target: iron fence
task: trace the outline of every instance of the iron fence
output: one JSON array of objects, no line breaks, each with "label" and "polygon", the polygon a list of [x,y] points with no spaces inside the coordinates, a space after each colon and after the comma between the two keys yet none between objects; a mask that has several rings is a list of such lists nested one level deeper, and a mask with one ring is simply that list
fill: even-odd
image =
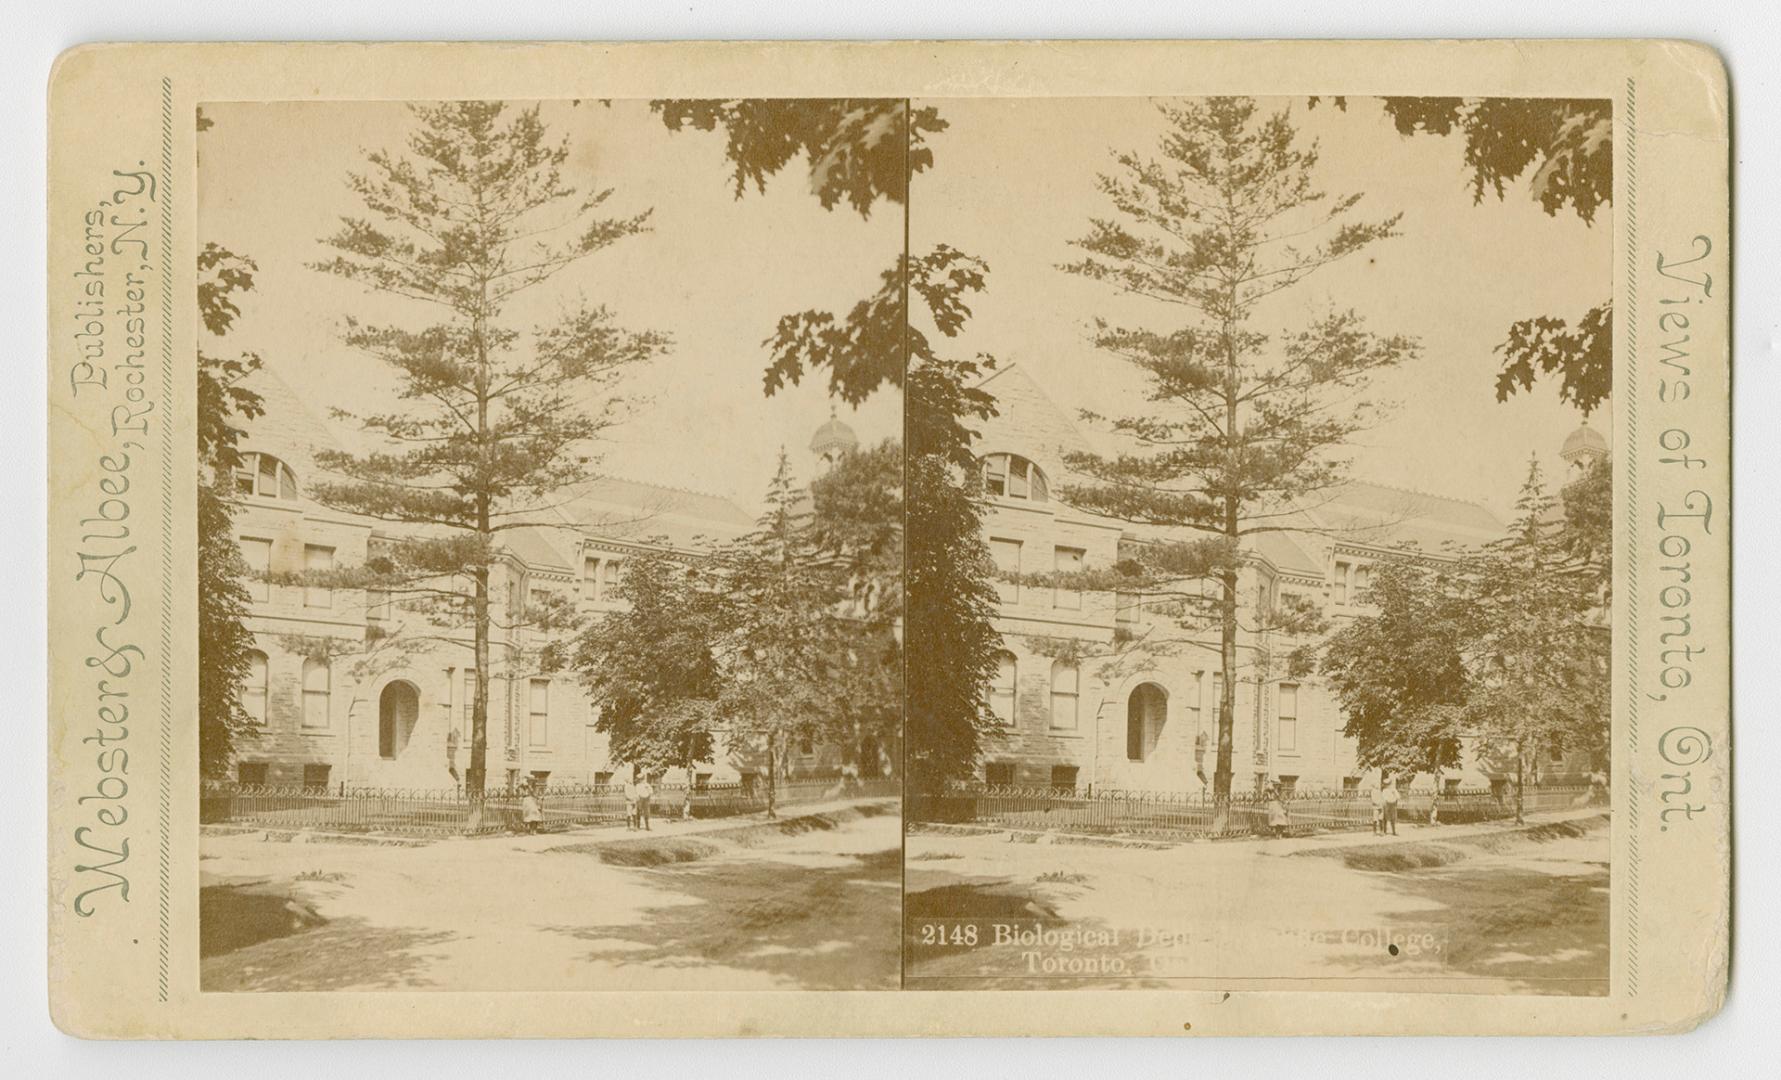
[{"label": "iron fence", "polygon": [[[1274,833],[1270,795],[1233,792],[1224,811],[1210,794],[1099,789],[1090,791],[981,785],[956,786],[939,795],[910,793],[906,800],[906,820],[1102,835],[1178,839],[1221,838]],[[1357,791],[1321,791],[1285,794],[1280,801],[1287,822],[1277,831],[1286,835],[1370,829],[1374,820],[1370,793]],[[1440,822],[1454,824],[1514,818],[1515,802],[1513,792],[1476,789],[1441,791],[1411,789],[1400,793],[1398,819],[1427,822],[1432,802]],[[1591,804],[1604,793],[1586,786],[1530,788],[1523,791],[1523,812],[1531,813]]]},{"label": "iron fence", "polygon": [[[291,785],[251,785],[213,781],[204,783],[200,795],[200,822],[210,824],[236,824],[282,829],[431,836],[490,835],[523,830],[524,789],[486,789],[478,800],[462,789],[418,789]],[[768,798],[765,783],[713,783],[656,785],[651,801],[652,816],[658,820],[689,815],[701,819],[729,817],[765,811]],[[535,791],[542,814],[541,830],[622,824],[628,815],[622,784],[552,785]],[[788,807],[834,800],[895,797],[902,791],[897,780],[846,781],[832,778],[781,783],[775,790],[775,806]]]}]

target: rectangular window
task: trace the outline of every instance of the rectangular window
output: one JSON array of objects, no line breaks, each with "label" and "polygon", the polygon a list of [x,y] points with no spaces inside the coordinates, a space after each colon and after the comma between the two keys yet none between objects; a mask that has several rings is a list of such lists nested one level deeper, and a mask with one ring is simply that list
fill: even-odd
[{"label": "rectangular window", "polygon": [[1016,659],[1012,654],[1004,652],[997,655],[997,671],[990,688],[989,702],[993,715],[1005,725],[1013,726],[1015,719],[1015,710],[1018,668]]},{"label": "rectangular window", "polygon": [[707,772],[705,773],[696,773],[694,780],[694,791],[705,791],[709,789],[712,774]]},{"label": "rectangular window", "polygon": [[997,588],[1003,603],[1018,603],[1020,599],[1020,587],[1017,576],[1021,573],[1021,541],[992,537],[989,542],[992,556],[999,573],[1015,580],[998,580]]},{"label": "rectangular window", "polygon": [[1133,625],[1139,623],[1141,618],[1141,600],[1139,594],[1119,591],[1116,595],[1116,622],[1123,625]]},{"label": "rectangular window", "polygon": [[1335,561],[1334,566],[1332,588],[1332,603],[1337,606],[1347,606],[1349,602],[1349,577],[1351,570],[1351,565],[1344,561]]},{"label": "rectangular window", "polygon": [[303,705],[302,726],[309,729],[324,729],[330,726],[331,704],[331,666],[325,658],[311,658],[305,660],[302,667],[302,701]]},{"label": "rectangular window", "polygon": [[265,539],[243,537],[240,542],[240,549],[248,570],[249,579],[246,584],[251,600],[265,603],[270,597],[270,585],[266,579],[271,569],[272,541]]},{"label": "rectangular window", "polygon": [[1074,792],[1077,785],[1078,767],[1067,765],[1058,765],[1051,768],[1051,786],[1054,791],[1065,792]]},{"label": "rectangular window", "polygon": [[1299,778],[1295,775],[1281,775],[1277,782],[1280,793],[1283,799],[1291,799],[1296,792],[1296,785]]},{"label": "rectangular window", "polygon": [[584,558],[582,585],[582,598],[597,601],[601,598],[599,577],[601,560],[593,557]]},{"label": "rectangular window", "polygon": [[366,616],[369,621],[386,621],[390,619],[392,614],[390,593],[384,590],[368,589],[366,593]]},{"label": "rectangular window", "polygon": [[984,470],[984,484],[987,493],[994,496],[1003,496],[1007,494],[1007,467],[1008,459],[1006,455],[996,454],[986,459]]},{"label": "rectangular window", "polygon": [[1342,778],[1342,791],[1345,796],[1352,796],[1359,794],[1361,778],[1357,776],[1346,776]]},{"label": "rectangular window", "polygon": [[549,679],[531,679],[529,690],[529,746],[540,747],[548,745],[549,693]]},{"label": "rectangular window", "polygon": [[1215,720],[1221,716],[1223,697],[1223,677],[1222,672],[1214,672],[1212,676],[1210,710],[1211,715]]},{"label": "rectangular window", "polygon": [[[1081,573],[1084,567],[1085,550],[1076,548],[1056,547],[1054,551],[1054,572],[1060,575]],[[1054,607],[1073,610],[1080,610],[1082,602],[1082,592],[1073,584],[1059,584],[1054,587]]]},{"label": "rectangular window", "polygon": [[1007,492],[1008,496],[1015,498],[1028,499],[1031,495],[1028,473],[1028,463],[1023,459],[1011,459],[1009,466]]},{"label": "rectangular window", "polygon": [[1367,592],[1371,587],[1373,575],[1371,564],[1360,564],[1355,567],[1352,600],[1357,604],[1365,602]]},{"label": "rectangular window", "polygon": [[1014,782],[1014,763],[1001,762],[999,763],[985,763],[985,782],[992,786],[1012,786]]},{"label": "rectangular window", "polygon": [[329,785],[331,766],[327,764],[310,763],[303,766],[303,785],[305,790],[313,792],[325,792]]},{"label": "rectangular window", "polygon": [[473,730],[473,719],[476,678],[475,669],[466,669],[463,676],[462,713],[462,729],[468,740]]},{"label": "rectangular window", "polygon": [[1443,790],[1444,794],[1451,796],[1459,794],[1461,783],[1460,778],[1445,778],[1443,782]]},{"label": "rectangular window", "polygon": [[240,691],[240,705],[253,725],[262,726],[266,723],[268,692],[268,659],[264,653],[253,651],[248,654],[248,672]]},{"label": "rectangular window", "polygon": [[593,781],[596,786],[602,786],[610,784],[614,775],[613,771],[603,770],[595,772]]},{"label": "rectangular window", "polygon": [[453,677],[454,669],[448,667],[444,672],[443,690],[438,703],[440,709],[443,729],[451,735],[461,735],[453,699],[454,681]]},{"label": "rectangular window", "polygon": [[1080,668],[1074,663],[1060,661],[1053,664],[1051,696],[1051,727],[1055,730],[1075,730],[1078,725]]},{"label": "rectangular window", "polygon": [[268,781],[268,763],[262,762],[238,762],[237,767],[237,780],[239,784],[250,786],[265,786]]},{"label": "rectangular window", "polygon": [[1297,695],[1297,684],[1281,683],[1278,692],[1278,750],[1284,753],[1296,753]]},{"label": "rectangular window", "polygon": [[617,599],[617,590],[622,578],[623,567],[622,560],[612,559],[606,559],[602,567],[602,576],[601,599],[610,601]]},{"label": "rectangular window", "polygon": [[[335,549],[331,547],[315,545],[305,545],[305,570],[310,573],[318,573],[333,570]],[[333,605],[333,589],[311,585],[305,587],[305,607],[331,609]]]},{"label": "rectangular window", "polygon": [[530,775],[531,784],[536,789],[543,789],[547,787],[551,772],[543,770],[533,770]]}]

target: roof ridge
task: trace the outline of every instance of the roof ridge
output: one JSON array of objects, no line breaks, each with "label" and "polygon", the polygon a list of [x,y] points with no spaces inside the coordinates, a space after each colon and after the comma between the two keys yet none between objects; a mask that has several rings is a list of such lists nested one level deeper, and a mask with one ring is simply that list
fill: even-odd
[{"label": "roof ridge", "polygon": [[590,481],[609,480],[632,484],[643,487],[677,492],[734,504],[734,500],[726,496],[717,493],[684,486],[640,480],[613,473],[601,473],[589,478]]},{"label": "roof ridge", "polygon": [[1372,480],[1351,478],[1343,483],[1350,485],[1362,484],[1426,498],[1470,507],[1489,510],[1484,504],[1475,501],[1401,485]]}]

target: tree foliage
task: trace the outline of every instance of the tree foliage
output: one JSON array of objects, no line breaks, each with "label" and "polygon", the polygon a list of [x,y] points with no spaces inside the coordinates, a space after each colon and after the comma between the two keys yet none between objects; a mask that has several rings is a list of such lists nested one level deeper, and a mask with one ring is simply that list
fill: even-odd
[{"label": "tree foliage", "polygon": [[[250,722],[240,703],[240,689],[248,675],[255,637],[245,624],[251,600],[245,582],[250,573],[232,533],[236,506],[232,473],[240,461],[237,447],[243,432],[236,423],[253,419],[263,412],[261,396],[239,384],[262,364],[258,355],[244,352],[234,357],[216,357],[199,348],[197,358],[196,416],[199,465],[197,501],[197,625],[199,647],[198,732],[200,774],[208,779],[225,776],[233,760],[235,737]],[[198,308],[203,327],[216,338],[227,334],[240,312],[234,296],[253,289],[254,262],[208,242],[198,255]]]},{"label": "tree foliage", "polygon": [[645,552],[630,557],[615,593],[622,606],[591,621],[570,647],[569,664],[579,674],[597,711],[596,730],[608,735],[610,756],[656,773],[670,767],[688,767],[712,760],[715,734],[720,729],[718,656],[724,633],[721,593],[704,566],[663,552]]},{"label": "tree foliage", "polygon": [[[375,149],[347,183],[367,209],[322,241],[335,253],[313,267],[389,297],[409,300],[420,318],[391,324],[347,320],[345,341],[394,373],[399,405],[389,412],[336,413],[359,424],[378,444],[374,450],[323,450],[316,460],[332,477],[310,485],[309,494],[324,505],[407,528],[363,567],[330,584],[377,588],[448,632],[472,626],[475,676],[468,789],[480,793],[485,775],[491,626],[490,574],[505,530],[563,522],[545,515],[593,473],[595,439],[624,412],[617,385],[626,368],[663,353],[668,341],[658,333],[625,331],[603,305],[567,302],[553,321],[517,326],[508,317],[510,301],[616,242],[646,230],[648,214],[604,215],[612,189],[579,190],[564,178],[569,144],[549,137],[537,107],[514,111],[502,102],[460,101],[410,107],[417,124],[403,153]],[[533,613],[544,629],[567,613],[547,605]],[[510,628],[528,620],[524,604],[509,606]]]},{"label": "tree foliage", "polygon": [[[924,791],[973,774],[981,735],[993,728],[986,695],[1002,641],[992,622],[997,608],[992,562],[983,540],[972,424],[994,415],[994,398],[977,384],[994,359],[945,357],[910,313],[905,297],[915,296],[942,338],[956,337],[970,316],[969,297],[985,288],[987,268],[981,260],[945,244],[922,254],[904,252],[880,277],[880,287],[841,316],[817,308],[782,317],[766,344],[772,356],[764,377],[767,394],[826,369],[832,395],[857,403],[884,386],[902,387],[905,404],[907,519],[905,693],[905,782]],[[905,205],[911,177],[933,164],[925,136],[947,126],[933,108],[910,109],[902,100],[863,102],[652,102],[670,129],[723,127],[735,191],[759,190],[803,153],[809,165],[810,191],[826,209],[846,204],[865,217],[880,198]],[[891,150],[882,137],[897,126],[906,134]]]},{"label": "tree foliage", "polygon": [[1472,626],[1465,594],[1451,565],[1426,565],[1409,557],[1376,563],[1370,588],[1362,601],[1377,610],[1346,624],[1325,642],[1319,667],[1344,712],[1344,735],[1356,740],[1356,762],[1361,768],[1387,770],[1406,784],[1413,775],[1459,765],[1461,712],[1473,687],[1466,661]]},{"label": "tree foliage", "polygon": [[[1276,334],[1263,329],[1264,303],[1325,267],[1395,234],[1397,215],[1367,220],[1354,214],[1360,194],[1332,197],[1315,187],[1318,147],[1301,144],[1287,111],[1265,115],[1250,98],[1212,98],[1157,106],[1168,126],[1153,156],[1132,150],[1114,153],[1115,170],[1098,181],[1116,214],[1095,220],[1076,244],[1085,255],[1062,269],[1155,304],[1157,323],[1129,328],[1096,320],[1093,343],[1104,353],[1139,370],[1149,385],[1144,410],[1101,422],[1136,449],[1112,455],[1074,453],[1067,462],[1087,479],[1064,487],[1071,504],[1122,520],[1201,533],[1198,540],[1148,545],[1137,555],[1135,590],[1173,590],[1188,609],[1183,625],[1198,632],[1209,609],[1219,627],[1224,692],[1219,707],[1215,798],[1229,797],[1239,621],[1239,579],[1247,537],[1295,528],[1294,504],[1345,480],[1345,444],[1381,414],[1368,392],[1374,375],[1417,356],[1417,342],[1399,335],[1375,335],[1355,311],[1331,311]],[[1217,583],[1211,596],[1179,586],[1184,577],[1205,577]]]},{"label": "tree foliage", "polygon": [[[1510,185],[1527,176],[1527,191],[1551,217],[1568,208],[1587,224],[1593,224],[1600,208],[1611,203],[1613,184],[1613,121],[1611,104],[1607,99],[1386,97],[1382,106],[1401,135],[1458,135],[1464,147],[1463,167],[1476,205],[1492,194],[1502,201]],[[1612,393],[1612,302],[1604,301],[1573,321],[1545,313],[1516,321],[1496,351],[1503,359],[1494,385],[1498,401],[1531,389],[1539,376],[1558,377],[1560,398],[1589,415]],[[1335,98],[1336,107],[1346,108],[1346,98]]]},{"label": "tree foliage", "polygon": [[750,187],[764,193],[767,178],[778,173],[801,156],[806,164],[809,190],[827,210],[844,202],[864,218],[881,197],[898,204],[906,203],[910,177],[932,165],[932,151],[925,144],[925,136],[947,127],[933,107],[910,108],[904,99],[668,99],[650,103],[669,130],[724,131],[734,193],[740,199]]}]

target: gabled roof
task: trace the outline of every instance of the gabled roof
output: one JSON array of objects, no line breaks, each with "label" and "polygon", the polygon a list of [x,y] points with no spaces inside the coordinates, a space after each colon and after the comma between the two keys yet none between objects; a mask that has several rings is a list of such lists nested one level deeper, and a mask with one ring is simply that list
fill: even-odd
[{"label": "gabled roof", "polygon": [[1013,452],[1029,457],[1055,478],[1061,478],[1065,471],[1064,458],[1068,453],[1089,452],[1092,448],[1070,415],[1040,388],[1018,363],[1007,363],[977,383],[977,388],[985,389],[995,397],[997,415],[981,422],[975,448],[978,453]]},{"label": "gabled roof", "polygon": [[[697,550],[744,535],[754,526],[753,518],[733,501],[717,495],[604,475],[579,483],[562,503],[537,512],[536,519],[549,525],[501,531],[498,542],[530,567],[572,570],[579,535],[631,544],[663,543],[680,550]],[[262,396],[265,414],[247,424],[241,450],[261,450],[285,460],[297,474],[299,490],[319,474],[313,457],[316,449],[345,449],[339,435],[313,412],[299,395],[270,369],[261,368],[242,383]],[[366,524],[379,531],[389,531],[391,525],[366,519]]]}]

